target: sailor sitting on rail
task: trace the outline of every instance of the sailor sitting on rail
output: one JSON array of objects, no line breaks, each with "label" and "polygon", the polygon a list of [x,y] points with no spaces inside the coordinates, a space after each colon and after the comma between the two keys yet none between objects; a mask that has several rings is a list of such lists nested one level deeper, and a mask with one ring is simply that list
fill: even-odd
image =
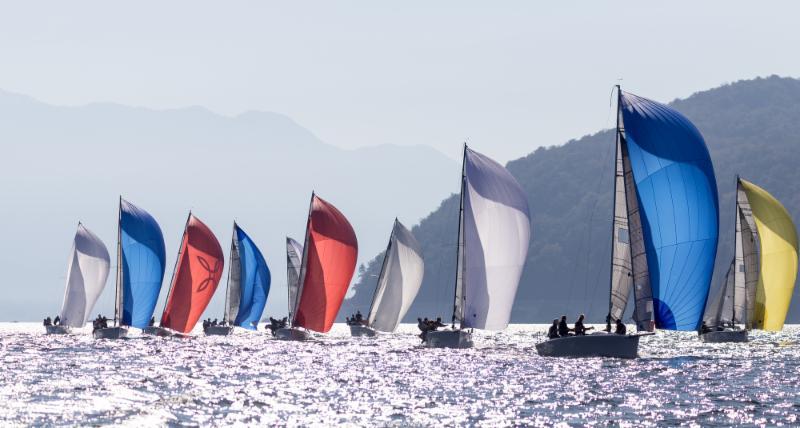
[{"label": "sailor sitting on rail", "polygon": [[617,319],[616,322],[616,327],[615,334],[624,335],[626,334],[626,327],[624,323],[623,323],[621,319]]},{"label": "sailor sitting on rail", "polygon": [[593,327],[588,327],[588,328],[584,326],[583,321],[585,317],[584,314],[581,314],[576,322],[575,321],[574,327],[574,331],[576,336],[580,336],[585,335],[587,330],[591,330],[595,328]]}]

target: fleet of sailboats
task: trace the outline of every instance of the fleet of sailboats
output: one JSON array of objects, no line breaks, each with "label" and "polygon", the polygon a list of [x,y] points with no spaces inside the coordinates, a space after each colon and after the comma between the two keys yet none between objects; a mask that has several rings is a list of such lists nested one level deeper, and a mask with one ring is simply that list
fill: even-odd
[{"label": "fleet of sailboats", "polygon": [[[658,330],[699,331],[702,342],[747,342],[749,330],[782,330],[798,273],[798,239],[794,221],[780,202],[759,186],[737,177],[736,190],[734,255],[724,279],[709,299],[719,234],[719,209],[716,177],[706,143],[696,126],[672,107],[617,89],[617,116],[607,331],[584,335],[556,335],[535,345],[540,356],[596,356],[636,358],[640,337]],[[473,347],[473,329],[499,331],[507,327],[530,244],[531,216],[525,191],[505,167],[464,145],[459,204],[452,315],[450,328],[422,334],[425,347]],[[99,339],[124,339],[131,327],[158,336],[190,335],[215,293],[224,270],[224,253],[211,229],[189,212],[158,327],[153,316],[164,278],[166,255],[162,231],[152,215],[120,197],[117,224],[117,256],[113,326],[94,326],[93,335]],[[358,241],[350,222],[337,208],[312,192],[303,243],[286,237],[288,322],[272,331],[279,340],[305,340],[331,329],[350,285],[357,263]],[[411,231],[395,219],[366,318],[349,324],[352,336],[373,336],[380,332],[394,332],[407,314],[422,285],[425,268],[424,252]],[[222,324],[204,325],[206,335],[228,335],[237,327],[257,331],[269,294],[272,276],[264,256],[249,235],[234,221]],[[101,240],[79,222],[70,255],[63,303],[56,323],[45,323],[48,334],[65,334],[84,326],[106,283],[110,268],[109,252]],[[611,333],[611,323],[621,321],[631,312],[637,334]]]}]

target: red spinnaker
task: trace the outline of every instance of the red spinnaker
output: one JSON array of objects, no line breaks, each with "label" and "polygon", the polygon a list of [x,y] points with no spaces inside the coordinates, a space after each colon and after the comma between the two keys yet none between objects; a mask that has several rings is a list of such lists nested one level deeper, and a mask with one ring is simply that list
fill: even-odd
[{"label": "red spinnaker", "polygon": [[161,322],[161,326],[183,333],[189,333],[194,327],[209,303],[218,285],[224,266],[224,257],[220,244],[208,227],[194,216],[190,214],[186,227],[182,243],[178,262]]},{"label": "red spinnaker", "polygon": [[331,328],[347,291],[356,266],[358,249],[358,244],[353,228],[341,212],[332,205],[317,196],[313,196],[308,226],[306,244],[306,256],[303,261],[305,269],[300,300],[294,320],[295,325],[319,332],[328,332]]}]

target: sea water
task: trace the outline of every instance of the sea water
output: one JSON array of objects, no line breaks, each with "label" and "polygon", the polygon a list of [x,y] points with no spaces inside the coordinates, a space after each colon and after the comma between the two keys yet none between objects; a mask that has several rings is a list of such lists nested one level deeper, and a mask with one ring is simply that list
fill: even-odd
[{"label": "sea water", "polygon": [[46,336],[40,324],[0,323],[0,425],[201,425],[350,425],[354,426],[457,425],[703,425],[800,425],[800,328],[792,326],[779,333],[753,332],[750,343],[704,344],[692,332],[660,332],[641,340],[638,360],[539,358],[534,347],[547,326],[515,324],[502,333],[475,332],[475,349],[422,349],[413,325],[403,325],[398,333],[371,338],[350,338],[347,326],[337,324],[331,332],[310,342],[274,341],[264,330],[253,332],[240,331],[228,337],[159,338],[134,334],[126,340],[93,340],[88,329],[68,336]]}]

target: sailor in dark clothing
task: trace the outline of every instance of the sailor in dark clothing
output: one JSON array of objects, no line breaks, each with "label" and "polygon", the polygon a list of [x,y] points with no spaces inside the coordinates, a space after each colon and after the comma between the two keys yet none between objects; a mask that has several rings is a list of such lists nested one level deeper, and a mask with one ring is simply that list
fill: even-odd
[{"label": "sailor in dark clothing", "polygon": [[48,317],[44,319],[44,325],[46,326],[50,326],[52,325],[52,321],[50,317],[48,315]]},{"label": "sailor in dark clothing", "polygon": [[53,325],[60,325],[60,320],[61,322],[60,316],[57,315],[53,321]]},{"label": "sailor in dark clothing", "polygon": [[554,339],[559,337],[558,328],[559,328],[559,324],[558,319],[554,319],[553,322],[548,331],[548,338],[550,339]]},{"label": "sailor in dark clothing", "polygon": [[624,335],[626,334],[626,327],[624,323],[623,323],[621,319],[617,319],[616,321],[616,325],[615,334]]},{"label": "sailor in dark clothing", "polygon": [[154,326],[155,322],[155,318],[153,317],[151,317],[151,320],[149,322],[149,326]]},{"label": "sailor in dark clothing", "polygon": [[442,321],[441,317],[437,317],[437,318],[434,325],[435,325],[436,328],[443,327],[447,326],[446,325],[442,323]]},{"label": "sailor in dark clothing", "polygon": [[558,333],[560,337],[565,337],[570,336],[570,331],[572,331],[573,330],[569,328],[567,324],[567,319],[566,315],[562,315],[562,316],[559,323],[558,324]]},{"label": "sailor in dark clothing", "polygon": [[584,326],[583,321],[585,317],[584,314],[581,314],[578,319],[575,323],[574,327],[574,331],[576,336],[580,336],[585,335],[587,330],[591,330],[595,327],[588,327],[588,328]]},{"label": "sailor in dark clothing", "polygon": [[704,334],[709,332],[713,330],[707,325],[707,324],[704,320],[700,328],[699,334]]},{"label": "sailor in dark clothing", "polygon": [[355,321],[358,323],[362,323],[363,319],[363,317],[360,311],[361,310],[358,310],[355,315]]}]

